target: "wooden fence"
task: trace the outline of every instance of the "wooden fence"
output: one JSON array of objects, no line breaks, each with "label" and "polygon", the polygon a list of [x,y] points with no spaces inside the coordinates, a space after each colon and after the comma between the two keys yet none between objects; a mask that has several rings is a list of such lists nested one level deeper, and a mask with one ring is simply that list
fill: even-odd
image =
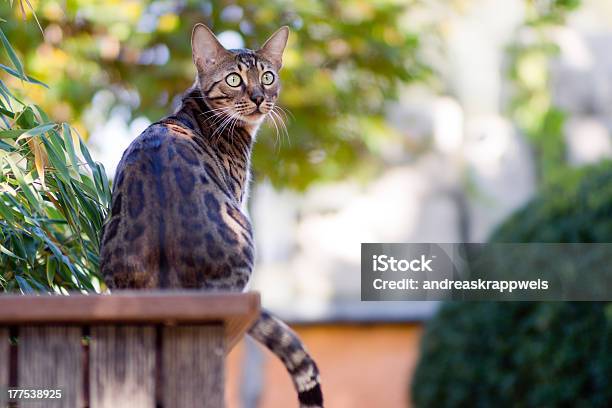
[{"label": "wooden fence", "polygon": [[[110,295],[32,296],[0,295],[0,407],[117,408],[218,408],[224,406],[224,375],[225,355],[258,317],[260,301],[257,293],[233,294],[212,294],[190,291],[175,292],[121,292]],[[47,398],[31,398],[44,394]],[[8,399],[17,396],[16,402]],[[21,394],[15,388],[25,390]]]}]

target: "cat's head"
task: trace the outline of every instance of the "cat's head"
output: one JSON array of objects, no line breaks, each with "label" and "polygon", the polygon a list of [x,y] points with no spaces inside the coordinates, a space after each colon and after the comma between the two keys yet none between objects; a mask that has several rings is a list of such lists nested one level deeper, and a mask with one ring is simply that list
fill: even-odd
[{"label": "cat's head", "polygon": [[197,24],[193,30],[191,43],[193,59],[198,72],[198,82],[205,100],[211,109],[216,113],[234,117],[248,123],[257,124],[273,109],[280,91],[279,72],[282,65],[282,56],[288,37],[289,32],[288,27],[284,26],[274,33],[259,50],[254,51],[246,49],[234,50],[227,50],[220,43],[210,29],[202,24]]}]

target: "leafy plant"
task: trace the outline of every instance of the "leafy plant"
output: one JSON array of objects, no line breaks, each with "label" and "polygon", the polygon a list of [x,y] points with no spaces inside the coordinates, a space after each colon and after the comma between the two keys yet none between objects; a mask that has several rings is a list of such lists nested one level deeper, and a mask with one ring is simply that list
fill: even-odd
[{"label": "leafy plant", "polygon": [[[0,208],[0,288],[5,291],[19,291],[23,292],[42,291],[65,293],[69,290],[92,291],[99,289],[99,281],[96,275],[98,268],[99,234],[105,218],[110,199],[109,183],[102,165],[93,161],[85,145],[75,130],[65,123],[53,123],[39,106],[23,102],[4,81],[0,80]],[[12,66],[0,64],[0,69],[20,82],[46,87],[43,83],[25,73],[23,66],[7,37],[0,27],[0,40]]]},{"label": "leafy plant", "polygon": [[[467,406],[536,407],[547,406],[608,407],[612,405],[612,388],[608,385],[612,374],[612,302],[449,302],[444,305],[434,319],[429,322],[421,347],[421,357],[412,384],[413,401],[417,407],[460,407]],[[558,174],[557,180],[544,186],[540,194],[500,226],[490,239],[494,242],[612,242],[612,163],[606,162],[593,167],[577,170],[566,170]],[[521,263],[531,263],[532,270],[543,262],[536,254],[522,259]],[[579,261],[584,279],[588,279],[590,255]]]}]

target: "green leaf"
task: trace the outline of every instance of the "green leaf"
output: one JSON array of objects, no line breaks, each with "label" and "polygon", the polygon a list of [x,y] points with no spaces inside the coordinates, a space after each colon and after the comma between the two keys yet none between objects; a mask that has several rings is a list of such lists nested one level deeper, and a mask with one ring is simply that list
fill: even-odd
[{"label": "green leaf", "polygon": [[42,200],[38,192],[34,189],[26,182],[24,174],[14,161],[7,155],[2,158],[8,162],[17,182],[24,194],[31,208],[37,211],[40,211]]},{"label": "green leaf", "polygon": [[1,244],[0,245],[0,252],[1,252],[11,257],[21,260],[23,260],[24,259],[16,255]]},{"label": "green leaf", "polygon": [[[23,138],[30,137],[34,137],[49,131],[56,127],[57,125],[53,123],[46,123],[27,130],[18,138],[18,140]],[[0,137],[3,137],[1,136],[2,132],[0,132]]]},{"label": "green leaf", "polygon": [[15,114],[13,112],[9,111],[4,108],[0,108],[0,113],[8,117],[13,118],[14,118]]},{"label": "green leaf", "polygon": [[90,168],[93,170],[97,167],[91,156],[87,147],[84,143],[82,139],[82,138],[79,137],[80,148],[83,155]]},{"label": "green leaf", "polygon": [[16,220],[13,213],[10,207],[5,203],[4,198],[8,196],[8,194],[4,193],[0,196],[0,215],[2,216],[3,220],[7,222],[12,223]]},{"label": "green leaf", "polygon": [[15,120],[16,124],[20,127],[24,129],[29,129],[34,128],[40,124],[33,110],[32,106],[26,106],[23,110],[19,112]]},{"label": "green leaf", "polygon": [[46,149],[50,163],[57,173],[61,178],[63,182],[68,183],[71,177],[70,176],[68,167],[66,166],[65,157],[64,151],[57,144],[53,134],[48,138],[42,138],[43,143]]},{"label": "green leaf", "polygon": [[0,68],[11,75],[24,80],[31,83],[40,85],[46,88],[48,88],[48,86],[44,83],[28,75],[24,75],[24,77],[21,77],[19,73],[13,69],[3,64],[0,64]]},{"label": "green leaf", "polygon": [[9,144],[1,140],[0,141],[0,149],[4,150],[8,152],[12,152],[15,151],[15,148]]},{"label": "green leaf", "polygon": [[55,275],[55,268],[54,261],[51,257],[47,257],[46,260],[46,272],[47,282],[49,286],[53,286]]},{"label": "green leaf", "polygon": [[69,125],[63,122],[62,127],[64,140],[64,144],[68,152],[68,153],[72,167],[76,174],[78,175],[79,169],[79,163],[76,154],[75,150],[71,131]]},{"label": "green leaf", "polygon": [[25,73],[23,69],[23,65],[22,65],[13,48],[2,30],[0,28],[0,40],[4,47],[6,52],[16,69],[20,79],[25,79]]},{"label": "green leaf", "polygon": [[27,131],[27,129],[9,129],[7,130],[1,130],[0,133],[0,138],[7,138],[14,139],[18,137]]},{"label": "green leaf", "polygon": [[18,275],[16,275],[15,278],[19,286],[23,293],[28,294],[34,293],[35,292],[33,288],[31,286],[25,279]]},{"label": "green leaf", "polygon": [[0,80],[0,95],[2,95],[8,105],[12,110],[11,99],[17,100],[16,101],[23,104],[19,99],[12,94],[12,93],[6,86],[2,80]]}]

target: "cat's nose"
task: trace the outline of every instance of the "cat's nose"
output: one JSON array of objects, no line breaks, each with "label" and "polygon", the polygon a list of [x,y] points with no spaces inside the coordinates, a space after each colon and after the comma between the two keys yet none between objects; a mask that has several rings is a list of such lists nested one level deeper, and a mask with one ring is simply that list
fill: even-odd
[{"label": "cat's nose", "polygon": [[263,94],[262,94],[259,92],[255,93],[253,93],[250,97],[251,101],[255,103],[258,106],[263,102],[264,98]]}]

